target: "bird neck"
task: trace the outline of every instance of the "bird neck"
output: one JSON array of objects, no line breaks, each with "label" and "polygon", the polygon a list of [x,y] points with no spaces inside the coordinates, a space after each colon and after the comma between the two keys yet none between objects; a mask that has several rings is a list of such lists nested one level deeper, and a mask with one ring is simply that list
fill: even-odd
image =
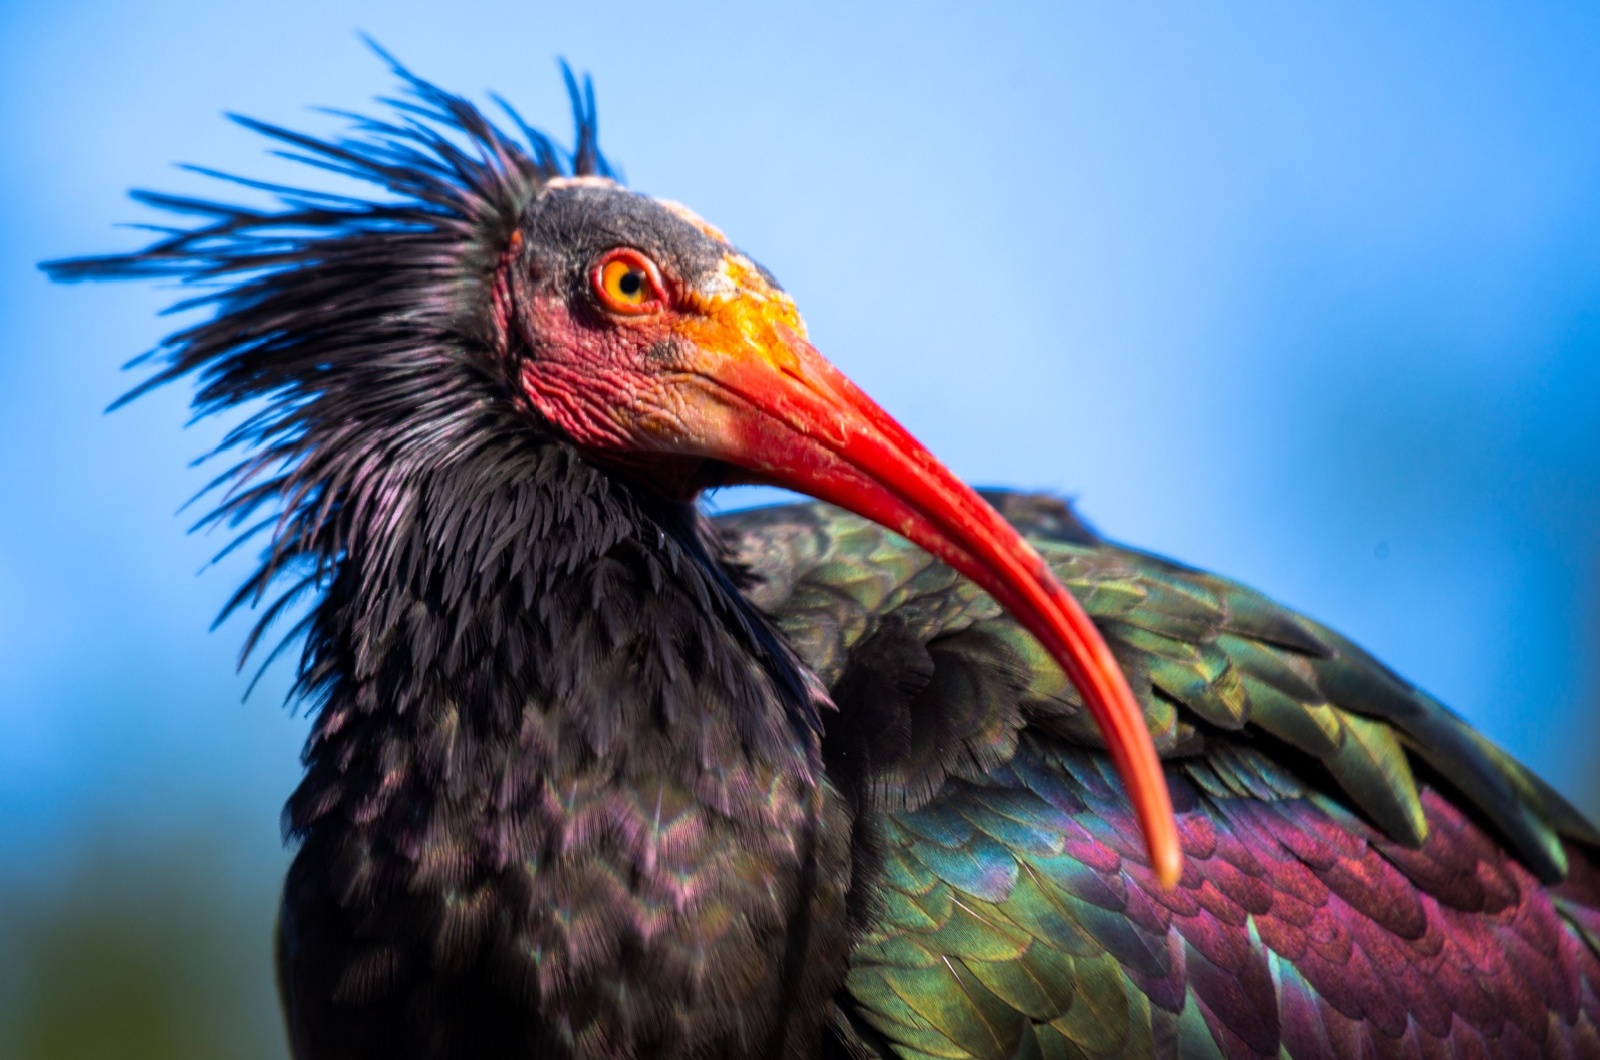
[{"label": "bird neck", "polygon": [[[481,836],[527,826],[524,801],[575,782],[640,786],[666,777],[715,812],[745,816],[785,774],[808,788],[817,765],[817,727],[803,669],[718,565],[711,533],[692,506],[648,496],[594,469],[566,446],[548,443],[484,451],[385,491],[350,541],[310,623],[301,688],[322,701],[306,751],[307,774],[286,812],[291,830],[302,836],[325,822],[359,823],[389,816],[428,820]],[[482,857],[517,857],[502,835]],[[558,832],[571,824],[557,808],[541,823]]]}]

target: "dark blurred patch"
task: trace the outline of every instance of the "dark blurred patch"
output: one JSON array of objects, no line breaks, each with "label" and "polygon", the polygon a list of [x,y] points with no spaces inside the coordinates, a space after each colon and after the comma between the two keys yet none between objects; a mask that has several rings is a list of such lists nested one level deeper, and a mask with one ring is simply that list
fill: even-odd
[{"label": "dark blurred patch", "polygon": [[278,865],[229,878],[239,859],[227,857],[232,845],[220,837],[136,850],[124,841],[98,845],[60,878],[21,885],[0,882],[0,1055],[15,1060],[279,1060],[286,1055],[270,977],[270,940]]},{"label": "dark blurred patch", "polygon": [[[1591,822],[1600,822],[1600,779],[1592,771],[1580,807]],[[1600,728],[1600,698],[1591,707],[1591,722],[1596,728]]]}]

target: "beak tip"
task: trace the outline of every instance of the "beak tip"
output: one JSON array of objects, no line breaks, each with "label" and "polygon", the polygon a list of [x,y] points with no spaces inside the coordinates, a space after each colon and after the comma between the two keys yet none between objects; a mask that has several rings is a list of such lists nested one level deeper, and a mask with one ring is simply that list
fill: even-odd
[{"label": "beak tip", "polygon": [[1164,889],[1171,889],[1177,886],[1182,874],[1182,856],[1176,845],[1168,846],[1164,845],[1152,851],[1152,863],[1157,880]]},{"label": "beak tip", "polygon": [[985,589],[1051,653],[1080,692],[1103,733],[1146,839],[1151,869],[1164,888],[1176,885],[1182,872],[1181,849],[1165,777],[1141,707],[1109,646],[1082,605],[1062,586],[1038,552],[997,511],[961,481],[782,321],[774,332],[801,370],[787,371],[772,357],[722,362],[717,382],[728,394],[738,429],[705,439],[711,456],[758,472],[769,481],[816,496],[902,534]]}]

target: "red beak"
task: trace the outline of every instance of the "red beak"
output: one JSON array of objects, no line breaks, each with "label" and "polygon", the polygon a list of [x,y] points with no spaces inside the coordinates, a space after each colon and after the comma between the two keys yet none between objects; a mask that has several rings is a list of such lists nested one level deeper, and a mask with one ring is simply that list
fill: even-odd
[{"label": "red beak", "polygon": [[622,326],[642,328],[622,350],[652,351],[622,362],[593,362],[598,345],[557,346],[524,369],[528,393],[543,414],[587,448],[629,466],[640,453],[709,459],[750,472],[749,480],[780,485],[837,505],[903,535],[978,584],[1040,641],[1076,686],[1100,728],[1142,828],[1152,867],[1164,885],[1177,883],[1182,857],[1164,775],[1139,706],[1118,664],[1092,621],[1015,529],[805,341],[793,303],[740,255],[728,253],[720,279],[703,290],[680,291],[680,309],[619,307]]},{"label": "red beak", "polygon": [[700,451],[753,472],[765,481],[814,496],[889,528],[941,559],[983,588],[1045,646],[1083,697],[1102,732],[1141,825],[1152,865],[1163,884],[1175,885],[1181,870],[1181,854],[1168,789],[1141,709],[1108,645],[1081,606],[1059,583],[1037,552],[990,506],[949,471],[911,435],[791,329],[779,323],[774,330],[791,356],[720,358],[704,372],[725,398],[713,439],[702,437]]}]

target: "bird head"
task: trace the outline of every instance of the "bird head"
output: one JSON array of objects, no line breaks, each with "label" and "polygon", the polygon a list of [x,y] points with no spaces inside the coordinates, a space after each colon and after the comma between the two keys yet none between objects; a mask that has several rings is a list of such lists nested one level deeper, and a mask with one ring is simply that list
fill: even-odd
[{"label": "bird head", "polygon": [[1176,881],[1180,853],[1164,778],[1138,703],[1095,625],[1018,532],[812,347],[796,304],[769,273],[688,208],[633,192],[613,180],[593,144],[593,104],[574,91],[580,141],[569,165],[544,137],[523,126],[527,144],[511,140],[471,105],[403,72],[419,100],[403,103],[411,118],[399,124],[363,121],[372,139],[328,142],[246,121],[327,167],[384,185],[395,197],[372,201],[277,189],[287,206],[275,213],[148,195],[154,204],[214,218],[133,256],[56,265],[57,276],[150,275],[241,279],[216,297],[217,319],[171,339],[169,363],[147,386],[198,370],[202,409],[266,397],[270,408],[245,428],[261,452],[238,475],[246,481],[275,461],[290,470],[232,502],[234,513],[276,499],[315,536],[328,511],[360,509],[354,489],[461,445],[466,423],[490,408],[500,429],[525,430],[571,444],[593,464],[641,489],[687,501],[708,487],[739,483],[775,484],[828,501],[901,534],[978,583],[1036,637],[1064,669],[1096,719],[1131,798],[1159,877]]},{"label": "bird head", "polygon": [[645,488],[690,497],[708,487],[740,482],[779,485],[836,504],[905,536],[982,585],[1054,654],[1093,711],[1139,811],[1164,876],[1177,861],[1160,843],[1170,818],[1161,772],[1138,706],[1117,664],[1090,620],[1019,533],[809,344],[803,317],[771,273],[734,247],[719,230],[682,205],[638,195],[603,177],[550,179],[508,238],[500,280],[516,363],[512,376],[534,414],[604,466]]}]

